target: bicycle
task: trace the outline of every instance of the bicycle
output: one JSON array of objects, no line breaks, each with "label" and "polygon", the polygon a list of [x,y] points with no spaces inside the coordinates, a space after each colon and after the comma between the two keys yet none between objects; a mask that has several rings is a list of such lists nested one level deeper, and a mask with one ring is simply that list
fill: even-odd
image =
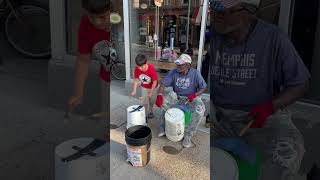
[{"label": "bicycle", "polygon": [[5,35],[7,40],[12,47],[17,51],[23,55],[34,58],[38,58],[47,57],[51,55],[51,48],[50,19],[49,12],[45,9],[38,6],[23,3],[23,1],[17,2],[12,2],[12,0],[0,0],[0,18],[5,16],[4,29]]},{"label": "bicycle", "polygon": [[107,64],[110,64],[110,71],[113,76],[117,79],[120,80],[124,80],[126,79],[125,64],[125,63],[120,61],[118,58],[117,52],[115,48],[115,44],[113,43],[111,43],[109,51],[109,57],[105,55],[102,54],[101,56],[107,61]]}]

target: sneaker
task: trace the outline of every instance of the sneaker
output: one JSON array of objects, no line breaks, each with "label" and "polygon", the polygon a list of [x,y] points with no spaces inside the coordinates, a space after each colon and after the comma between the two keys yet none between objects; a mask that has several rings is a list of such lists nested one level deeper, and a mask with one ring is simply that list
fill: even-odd
[{"label": "sneaker", "polygon": [[147,117],[149,119],[155,118],[154,117],[154,116],[153,112],[150,112]]},{"label": "sneaker", "polygon": [[165,130],[162,125],[159,129],[158,137],[161,137],[165,135]]},{"label": "sneaker", "polygon": [[191,136],[189,135],[185,135],[184,140],[183,138],[182,146],[186,148],[187,148],[191,147],[192,143],[191,140]]}]

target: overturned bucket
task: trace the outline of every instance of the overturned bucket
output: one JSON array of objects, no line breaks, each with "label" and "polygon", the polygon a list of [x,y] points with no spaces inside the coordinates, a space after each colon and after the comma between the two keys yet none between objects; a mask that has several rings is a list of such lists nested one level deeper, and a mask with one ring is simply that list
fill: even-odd
[{"label": "overturned bucket", "polygon": [[107,155],[109,154],[107,146],[106,141],[98,139],[90,138],[78,138],[66,141],[58,145],[55,149],[55,180],[105,180],[108,174],[107,167]]},{"label": "overturned bucket", "polygon": [[150,159],[151,149],[150,151],[152,135],[151,130],[149,127],[141,125],[136,125],[138,126],[133,126],[126,130],[125,135],[125,139],[127,146],[127,161],[133,165],[131,166],[137,167],[141,167],[145,166],[149,163]]}]

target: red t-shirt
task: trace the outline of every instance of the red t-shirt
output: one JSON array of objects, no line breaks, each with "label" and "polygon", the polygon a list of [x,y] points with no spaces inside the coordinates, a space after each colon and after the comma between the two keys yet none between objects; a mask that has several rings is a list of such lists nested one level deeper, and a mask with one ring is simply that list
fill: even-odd
[{"label": "red t-shirt", "polygon": [[141,82],[141,86],[144,88],[151,89],[152,87],[153,82],[158,80],[158,77],[155,69],[153,65],[149,64],[148,63],[148,68],[145,72],[140,70],[138,67],[135,67],[134,74],[134,78],[139,79]]},{"label": "red t-shirt", "polygon": [[[106,44],[105,41],[110,41],[110,33],[105,30],[98,29],[93,26],[87,16],[83,16],[80,23],[78,34],[78,50],[79,54],[90,54],[97,57],[102,55],[98,54],[104,52],[97,51],[94,50],[96,46],[101,46],[101,44]],[[110,75],[109,71],[106,70],[106,61],[102,60],[100,60],[101,65],[100,66],[100,71],[99,73],[101,78],[105,81],[110,82]],[[109,48],[105,48],[105,51],[108,51],[103,53],[106,55],[109,56],[109,51],[108,49]]]}]

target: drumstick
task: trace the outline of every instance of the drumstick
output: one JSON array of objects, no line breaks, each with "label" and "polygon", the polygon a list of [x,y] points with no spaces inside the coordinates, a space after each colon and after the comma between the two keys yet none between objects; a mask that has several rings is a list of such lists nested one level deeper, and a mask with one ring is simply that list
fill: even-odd
[{"label": "drumstick", "polygon": [[142,101],[143,100],[149,97],[146,96],[142,96],[142,97],[137,98]]},{"label": "drumstick", "polygon": [[255,119],[250,116],[249,119],[250,117],[250,122],[240,131],[239,136],[242,137],[250,127],[253,123],[255,120]]}]

